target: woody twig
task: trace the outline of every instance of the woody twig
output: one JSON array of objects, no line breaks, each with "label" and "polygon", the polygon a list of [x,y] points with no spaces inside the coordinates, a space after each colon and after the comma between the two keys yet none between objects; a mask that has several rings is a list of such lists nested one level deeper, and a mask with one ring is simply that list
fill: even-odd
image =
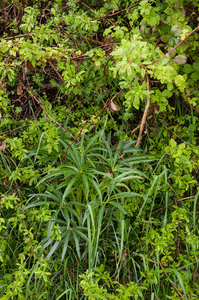
[{"label": "woody twig", "polygon": [[[135,133],[135,131],[141,127],[141,122],[138,126],[131,131],[131,135]],[[147,120],[150,120],[153,116],[154,115],[149,115],[151,116],[147,117]]]},{"label": "woody twig", "polygon": [[[140,127],[140,129],[137,144],[136,142],[136,147],[140,147],[139,146],[141,139],[145,124],[146,123],[147,115],[150,105],[150,97],[147,97],[147,102],[144,113],[142,119]],[[149,76],[146,72],[147,88],[147,90],[150,91],[150,87]]]},{"label": "woody twig", "polygon": [[[192,31],[182,40],[174,47],[174,49],[178,48],[181,44],[187,40],[192,34],[198,30],[199,30],[199,23],[198,26]],[[153,64],[159,61],[160,60],[162,59],[160,58],[159,58],[152,63]],[[165,56],[169,54],[169,53],[168,51],[165,55]]]}]

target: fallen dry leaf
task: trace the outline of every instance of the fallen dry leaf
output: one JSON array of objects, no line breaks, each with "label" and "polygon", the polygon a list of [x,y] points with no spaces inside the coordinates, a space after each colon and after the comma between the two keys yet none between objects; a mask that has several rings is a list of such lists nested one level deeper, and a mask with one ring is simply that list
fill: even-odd
[{"label": "fallen dry leaf", "polygon": [[154,32],[156,30],[157,26],[158,25],[154,25],[152,28],[152,32]]},{"label": "fallen dry leaf", "polygon": [[[108,175],[112,177],[113,177],[113,173],[105,173]],[[104,179],[106,176],[103,176]]]},{"label": "fallen dry leaf", "polygon": [[1,143],[0,141],[0,151],[4,151],[6,148],[6,144],[3,140]]},{"label": "fallen dry leaf", "polygon": [[8,178],[4,178],[3,180],[3,184],[5,187],[9,187],[10,183],[9,185],[9,181]]},{"label": "fallen dry leaf", "polygon": [[21,83],[19,83],[19,85],[17,87],[17,95],[20,96],[23,94],[23,91]]},{"label": "fallen dry leaf", "polygon": [[141,33],[143,30],[144,32],[145,26],[145,25],[141,25],[140,28]]},{"label": "fallen dry leaf", "polygon": [[26,65],[28,69],[28,70],[32,71],[36,70],[35,69],[31,62],[28,60],[26,63]]},{"label": "fallen dry leaf", "polygon": [[116,102],[111,101],[109,104],[108,109],[109,107],[110,112],[113,112],[121,110],[120,109],[120,108]]}]

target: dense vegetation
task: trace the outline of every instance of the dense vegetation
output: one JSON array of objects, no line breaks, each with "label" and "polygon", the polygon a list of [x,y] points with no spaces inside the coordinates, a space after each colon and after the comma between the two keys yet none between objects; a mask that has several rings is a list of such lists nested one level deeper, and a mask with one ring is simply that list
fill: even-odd
[{"label": "dense vegetation", "polygon": [[198,225],[199,105],[199,37],[198,0],[130,0],[50,0],[5,0],[0,2],[0,217],[0,299],[97,299],[173,299],[199,299],[199,230]]}]

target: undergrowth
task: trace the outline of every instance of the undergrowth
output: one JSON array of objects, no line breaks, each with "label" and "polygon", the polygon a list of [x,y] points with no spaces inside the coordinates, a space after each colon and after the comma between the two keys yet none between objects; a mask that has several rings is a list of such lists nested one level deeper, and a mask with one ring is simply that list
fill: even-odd
[{"label": "undergrowth", "polygon": [[92,1],[61,0],[45,1],[6,1],[0,2],[0,219],[0,299],[89,299],[151,299],[199,299],[199,278],[198,257],[199,253],[198,210],[198,165],[199,161],[198,138],[199,118],[198,85],[199,81],[198,36],[198,1],[155,1],[151,0],[131,1],[124,0]]}]

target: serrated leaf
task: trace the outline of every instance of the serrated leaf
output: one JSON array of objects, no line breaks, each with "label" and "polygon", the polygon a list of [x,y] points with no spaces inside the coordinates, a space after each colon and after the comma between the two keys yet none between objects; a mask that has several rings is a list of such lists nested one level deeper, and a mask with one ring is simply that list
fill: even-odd
[{"label": "serrated leaf", "polygon": [[181,65],[186,63],[187,62],[187,58],[183,55],[179,55],[175,57],[174,60],[177,64]]}]

